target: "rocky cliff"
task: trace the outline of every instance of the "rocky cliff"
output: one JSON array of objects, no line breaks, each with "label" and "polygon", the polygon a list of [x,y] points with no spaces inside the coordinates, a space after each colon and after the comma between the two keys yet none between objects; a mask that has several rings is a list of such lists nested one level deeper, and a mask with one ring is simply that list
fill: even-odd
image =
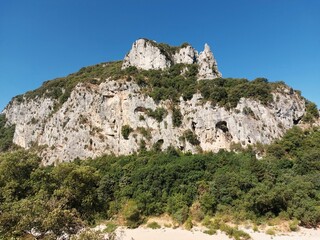
[{"label": "rocky cliff", "polygon": [[199,54],[193,47],[186,43],[178,47],[173,47],[166,44],[158,44],[154,41],[145,39],[139,39],[135,42],[134,42],[130,51],[125,57],[123,62],[122,69],[132,66],[136,67],[140,69],[148,70],[153,69],[165,69],[170,67],[175,64],[194,64],[194,63],[199,65],[199,72],[198,79],[212,79],[217,78],[222,76],[218,70],[217,63],[211,51],[209,46],[205,43],[204,51]]},{"label": "rocky cliff", "polygon": [[[213,78],[221,75],[216,68],[216,63],[208,46],[199,56],[190,45],[182,47],[169,56],[146,40],[137,40],[123,62],[101,64],[81,70],[77,73],[46,83],[39,89],[14,98],[3,111],[7,119],[7,123],[16,125],[13,142],[24,148],[37,147],[46,164],[68,161],[78,158],[88,158],[108,154],[131,154],[142,149],[165,149],[171,145],[185,151],[195,152],[204,151],[217,151],[221,149],[228,149],[235,144],[243,146],[258,143],[267,144],[283,135],[285,131],[301,120],[305,113],[305,100],[295,91],[283,84],[278,84],[271,88],[268,101],[264,102],[261,98],[247,97],[239,97],[234,105],[228,104],[234,96],[240,96],[227,86],[221,87],[226,80],[220,79],[214,89],[219,89],[212,92],[221,97],[218,103],[213,98],[209,99],[201,88],[202,84],[215,84],[215,80],[196,81],[201,76]],[[193,78],[185,74],[185,70],[173,78],[173,84],[177,81],[189,81],[194,91],[192,95],[177,95],[175,99],[168,97],[159,100],[149,93],[157,86],[157,78],[146,70],[142,78],[140,69],[157,69],[158,76],[170,77],[173,64],[182,64],[182,69],[197,62],[198,69]],[[239,95],[243,90],[243,86],[251,86],[249,81],[239,79]],[[220,96],[225,90],[227,95]],[[137,67],[130,70],[129,66]],[[263,84],[271,84],[262,81]]]}]

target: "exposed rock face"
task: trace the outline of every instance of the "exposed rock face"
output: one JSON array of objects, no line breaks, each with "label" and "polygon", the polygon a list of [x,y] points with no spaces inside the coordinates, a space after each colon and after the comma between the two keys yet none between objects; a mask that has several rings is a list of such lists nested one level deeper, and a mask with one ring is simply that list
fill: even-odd
[{"label": "exposed rock face", "polygon": [[3,112],[6,116],[10,123],[16,124],[14,137],[13,142],[18,145],[24,148],[29,148],[33,143],[37,143],[39,141],[39,137],[43,132],[43,121],[49,118],[50,114],[53,110],[54,102],[51,98],[38,98],[37,99],[20,101],[15,100],[9,104]]},{"label": "exposed rock face", "polygon": [[[125,79],[116,80],[109,78],[101,82],[86,80],[82,83],[78,83],[72,90],[70,95],[63,104],[56,99],[50,98],[51,94],[45,94],[41,97],[35,94],[28,98],[27,94],[12,100],[3,112],[6,116],[9,124],[16,124],[13,142],[24,148],[29,148],[33,146],[40,146],[40,153],[43,158],[44,164],[50,164],[62,161],[71,161],[76,158],[83,158],[96,157],[104,154],[127,155],[138,151],[143,144],[149,150],[156,144],[164,149],[171,145],[184,151],[190,151],[194,153],[200,150],[209,151],[217,151],[221,149],[229,149],[234,142],[243,146],[258,143],[269,144],[273,140],[280,137],[295,124],[298,124],[305,112],[305,101],[301,96],[285,85],[280,85],[272,93],[274,101],[265,106],[256,100],[242,98],[234,109],[228,110],[204,101],[201,94],[197,93],[189,100],[185,100],[181,97],[175,108],[180,110],[182,118],[180,127],[174,126],[172,104],[170,100],[156,102],[128,76],[124,76]],[[142,69],[165,69],[175,64],[198,64],[199,70],[198,79],[213,79],[222,76],[217,68],[217,64],[208,45],[204,49],[200,54],[188,44],[184,44],[180,47],[172,47],[144,39],[139,39],[133,45],[131,50],[125,58],[122,68],[133,66]],[[160,108],[164,109],[165,115],[159,120],[149,113]],[[122,130],[124,126],[129,126],[132,131],[127,137],[123,135]],[[186,137],[186,133],[190,134],[195,138],[192,142]],[[47,93],[51,91],[41,89]]]},{"label": "exposed rock face", "polygon": [[181,48],[180,49],[180,50],[173,55],[173,63],[176,64],[182,63],[187,64],[192,64],[197,62],[197,60],[198,54],[196,50],[189,45],[188,46]]},{"label": "exposed rock face", "polygon": [[204,51],[200,53],[198,60],[199,60],[199,79],[212,79],[220,77],[222,77],[221,73],[219,72],[217,67],[217,63],[214,57],[212,51],[211,53],[210,47],[206,44],[205,43]]},{"label": "exposed rock face", "polygon": [[[70,161],[78,157],[82,158],[95,157],[105,154],[130,154],[139,150],[141,141],[144,140],[148,149],[158,142],[162,143],[162,150],[172,145],[184,151],[197,152],[200,148],[206,151],[217,151],[221,149],[229,149],[232,143],[238,143],[243,146],[260,142],[264,144],[270,143],[274,139],[281,137],[287,129],[291,128],[303,115],[305,110],[305,101],[297,94],[292,92],[288,89],[272,92],[275,100],[270,106],[263,105],[256,101],[242,98],[235,109],[229,110],[219,107],[213,107],[209,102],[203,103],[201,94],[195,94],[191,100],[185,101],[181,98],[178,106],[183,116],[181,127],[173,127],[172,112],[169,101],[164,101],[157,103],[151,98],[143,94],[137,84],[123,80],[114,81],[110,79],[98,85],[83,83],[77,85],[69,98],[57,112],[53,109],[54,101],[49,98],[37,98],[33,100],[23,99],[19,101],[15,99],[5,108],[4,112],[10,124],[16,124],[16,130],[14,136],[14,143],[27,149],[35,144],[43,147],[41,154],[44,160],[44,164],[50,164],[59,161]],[[146,109],[153,109],[164,107],[168,113],[160,123],[146,113]],[[187,141],[180,140],[186,130],[191,130],[200,142],[200,146],[194,146]],[[121,135],[121,130],[124,125],[129,125],[133,130],[127,140]],[[249,115],[245,109],[250,109]]]},{"label": "exposed rock face", "polygon": [[161,53],[160,49],[152,44],[151,41],[144,39],[140,39],[133,43],[132,48],[128,54],[126,56],[123,62],[123,64],[122,68],[124,69],[130,66],[134,66],[138,68],[147,70],[154,69],[163,69],[171,66],[171,61],[167,57],[167,56],[162,53]]},{"label": "exposed rock face", "polygon": [[128,54],[125,57],[123,62],[122,69],[134,66],[140,69],[150,70],[151,69],[165,69],[175,64],[183,63],[184,64],[199,64],[199,79],[212,79],[217,78],[222,76],[218,70],[217,63],[211,51],[209,46],[205,43],[204,51],[199,54],[192,46],[183,44],[181,47],[171,47],[167,45],[167,49],[153,41],[145,39],[139,39],[133,43],[132,47]]}]

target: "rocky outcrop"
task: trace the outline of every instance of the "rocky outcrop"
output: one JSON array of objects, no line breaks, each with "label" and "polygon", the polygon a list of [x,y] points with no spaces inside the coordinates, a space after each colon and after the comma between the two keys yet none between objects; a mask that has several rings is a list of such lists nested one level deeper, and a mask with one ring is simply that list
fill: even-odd
[{"label": "rocky outcrop", "polygon": [[44,122],[49,119],[52,112],[54,108],[54,100],[47,98],[26,99],[26,97],[22,100],[15,98],[7,105],[3,112],[8,120],[8,123],[15,124],[15,132],[13,142],[19,146],[25,148],[29,148],[34,144],[38,143],[39,139],[43,132]]},{"label": "rocky outcrop", "polygon": [[199,79],[211,79],[218,78],[222,76],[218,70],[217,63],[211,51],[209,46],[205,43],[204,51],[199,54],[193,47],[188,44],[184,44],[179,47],[173,47],[166,44],[159,44],[154,41],[145,39],[139,39],[133,43],[132,47],[128,54],[125,57],[123,62],[122,69],[125,69],[131,66],[137,67],[139,69],[149,70],[152,69],[165,69],[170,67],[175,64],[198,64],[199,75]]},{"label": "rocky outcrop", "polygon": [[[167,101],[156,102],[151,98],[143,93],[138,85],[131,81],[109,79],[99,84],[79,83],[72,92],[69,98],[58,110],[54,109],[55,101],[49,98],[41,97],[32,100],[25,98],[19,100],[15,99],[8,105],[4,111],[9,123],[17,125],[14,136],[14,143],[22,147],[40,146],[44,164],[56,163],[60,161],[70,161],[78,157],[83,158],[95,157],[105,154],[127,155],[136,152],[144,145],[148,150],[156,144],[164,149],[171,145],[186,151],[196,152],[201,150],[208,151],[217,151],[221,149],[229,149],[232,144],[236,143],[242,146],[258,143],[268,144],[273,140],[282,136],[286,130],[292,127],[303,116],[305,109],[305,102],[298,94],[286,88],[273,92],[274,102],[266,106],[257,101],[242,98],[235,109],[229,110],[204,102],[200,94],[195,94],[192,99],[186,101],[181,98],[177,107],[183,116],[181,126],[177,127],[173,125],[171,103]],[[161,121],[154,119],[147,111],[164,108],[166,112]],[[200,143],[193,145],[184,137],[186,132],[191,132]],[[127,139],[122,135],[122,128],[126,125],[130,126],[132,130]]]},{"label": "rocky outcrop", "polygon": [[170,59],[163,53],[162,53],[160,49],[150,41],[145,39],[140,39],[133,43],[132,48],[129,53],[125,57],[123,62],[122,69],[124,69],[131,66],[134,66],[140,69],[148,70],[153,69],[164,69],[170,67],[172,63]]},{"label": "rocky outcrop", "polygon": [[175,64],[183,63],[184,64],[193,64],[197,62],[198,54],[196,50],[189,45],[182,47],[174,53],[172,61]]},{"label": "rocky outcrop", "polygon": [[210,49],[209,45],[205,44],[204,51],[199,54],[198,63],[199,61],[199,79],[212,79],[222,77],[221,73],[219,72],[217,67],[217,63]]},{"label": "rocky outcrop", "polygon": [[[43,159],[43,164],[51,164],[66,161],[71,161],[76,158],[93,158],[104,154],[127,155],[138,151],[142,148],[150,149],[154,147],[162,149],[173,146],[185,152],[214,151],[231,148],[234,143],[244,147],[248,145],[257,143],[268,144],[280,137],[289,129],[300,122],[305,113],[305,99],[284,84],[273,85],[272,95],[273,99],[263,104],[257,100],[243,98],[231,109],[220,106],[204,100],[199,92],[187,98],[180,97],[179,101],[173,102],[169,100],[157,102],[146,93],[146,87],[139,86],[132,75],[120,70],[120,61],[110,69],[117,68],[123,75],[103,75],[108,64],[83,69],[78,72],[67,77],[46,83],[36,91],[30,92],[13,99],[3,111],[9,124],[15,124],[14,143],[26,149],[36,146]],[[208,45],[204,49],[200,54],[187,43],[179,47],[171,47],[165,44],[158,44],[153,41],[139,38],[134,44],[122,64],[123,69],[132,66],[142,69],[165,69],[175,64],[197,64],[199,69],[198,79],[212,79],[222,77],[217,68],[217,64]],[[75,81],[74,85],[68,89],[67,81]],[[87,77],[93,70],[93,79]],[[102,76],[97,78],[97,74]]]}]

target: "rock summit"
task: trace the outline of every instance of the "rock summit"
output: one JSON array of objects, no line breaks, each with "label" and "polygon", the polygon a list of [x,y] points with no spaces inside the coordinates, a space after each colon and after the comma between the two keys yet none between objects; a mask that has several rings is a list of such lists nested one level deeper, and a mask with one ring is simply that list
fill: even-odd
[{"label": "rock summit", "polygon": [[217,63],[210,48],[208,44],[205,44],[204,49],[200,54],[189,43],[185,43],[178,47],[171,46],[167,44],[162,43],[158,43],[154,41],[142,38],[134,42],[130,51],[125,57],[122,65],[122,69],[125,69],[131,66],[133,66],[139,69],[149,70],[154,69],[165,69],[170,67],[175,64],[197,64],[199,73],[198,74],[198,79],[213,79],[222,77],[221,73],[218,70]]}]

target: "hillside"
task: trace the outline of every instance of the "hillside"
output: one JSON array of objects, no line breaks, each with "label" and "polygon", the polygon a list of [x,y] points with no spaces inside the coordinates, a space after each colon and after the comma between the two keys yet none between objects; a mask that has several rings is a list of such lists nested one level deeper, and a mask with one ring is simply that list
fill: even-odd
[{"label": "hillside", "polygon": [[238,146],[244,147],[254,144],[269,144],[274,140],[280,138],[289,129],[302,122],[311,122],[318,118],[318,111],[315,105],[305,100],[299,93],[281,82],[271,83],[266,79],[258,78],[252,81],[245,79],[224,79],[218,70],[216,61],[208,45],[200,54],[187,43],[177,47],[157,43],[150,40],[140,39],[135,42],[123,61],[103,63],[81,69],[77,72],[64,77],[45,82],[40,88],[14,98],[2,112],[6,127],[10,126],[13,133],[12,143],[25,149],[36,148],[44,164],[48,164],[71,161],[77,158],[94,158],[105,154],[128,155],[142,150],[159,149],[164,150],[172,146],[184,152],[199,153],[203,151],[217,152],[221,149],[228,149]]},{"label": "hillside", "polygon": [[[41,165],[41,159],[33,153],[21,150],[0,155],[0,236],[4,239],[35,239],[55,239],[59,236],[69,236],[75,234],[81,229],[102,223],[106,224],[106,231],[73,239],[105,239],[102,235],[115,229],[117,225],[125,225],[134,229],[152,216],[158,216],[165,213],[170,215],[176,227],[182,225],[187,229],[201,224],[207,228],[206,234],[214,234],[218,229],[234,239],[249,239],[250,236],[237,228],[238,223],[246,222],[246,227],[250,223],[256,231],[266,225],[270,226],[270,233],[274,234],[282,229],[284,224],[286,231],[297,231],[300,225],[307,227],[317,227],[320,222],[320,185],[319,181],[320,171],[320,134],[319,127],[305,131],[295,127],[286,133],[284,137],[271,145],[259,149],[267,153],[263,159],[257,160],[251,148],[236,153],[223,151],[216,153],[194,154],[184,154],[171,147],[163,152],[153,151],[127,156],[103,156],[95,159],[62,163],[55,167]],[[157,228],[158,224],[154,223],[148,228]]]},{"label": "hillside", "polygon": [[[302,97],[299,91],[294,90],[283,82],[270,82],[263,77],[250,81],[246,79],[223,78],[208,44],[200,54],[188,43],[175,47],[145,39],[138,39],[122,61],[103,63],[83,68],[73,74],[46,82],[38,89],[13,98],[0,115],[0,239],[114,239],[117,226],[136,227],[144,223],[150,228],[159,228],[159,223],[146,221],[165,216],[171,220],[173,228],[182,227],[189,230],[196,226],[202,227],[204,233],[213,234],[219,231],[234,239],[250,239],[250,235],[237,226],[242,223],[248,224],[254,230],[263,230],[267,224],[270,235],[283,230],[296,232],[300,227],[317,227],[320,223],[320,158],[319,112],[315,104]],[[101,232],[94,232],[87,229],[100,224],[106,228]]]}]

